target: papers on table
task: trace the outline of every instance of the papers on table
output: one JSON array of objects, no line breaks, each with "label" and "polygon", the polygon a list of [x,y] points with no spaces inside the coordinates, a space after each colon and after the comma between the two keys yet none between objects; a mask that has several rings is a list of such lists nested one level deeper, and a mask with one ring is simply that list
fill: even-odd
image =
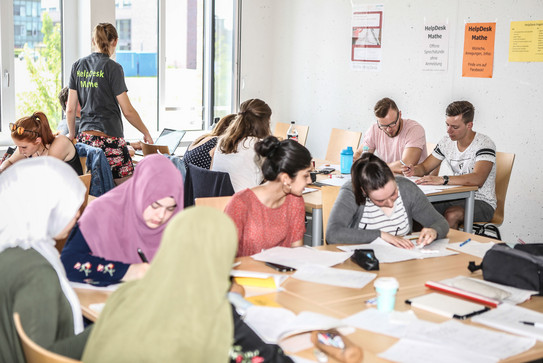
[{"label": "papers on table", "polygon": [[452,287],[481,295],[485,297],[512,304],[519,304],[529,299],[533,295],[538,294],[538,291],[525,290],[488,281],[462,276],[457,276],[457,277],[440,281],[441,284],[447,285]]},{"label": "papers on table", "polygon": [[[438,193],[444,190],[458,187],[458,185],[427,185],[417,184],[417,185],[423,192],[426,195],[434,193]],[[414,176],[412,177],[405,177],[415,183],[420,177]]]},{"label": "papers on table", "polygon": [[528,321],[543,324],[543,314],[532,310],[509,304],[501,304],[497,308],[473,318],[472,321],[495,328],[525,336],[535,338],[543,342],[543,329],[541,328],[522,324],[521,321]]},{"label": "papers on table", "polygon": [[414,362],[495,362],[523,352],[531,348],[535,343],[534,339],[524,338],[467,325],[457,321],[452,320],[439,324],[416,319],[412,311],[384,313],[373,309],[367,309],[342,320],[344,323],[362,329],[399,338],[399,342],[378,356],[393,361]]},{"label": "papers on table", "polygon": [[303,190],[302,194],[304,194],[317,191],[320,189],[316,188],[313,188],[307,187]]},{"label": "papers on table", "polygon": [[328,316],[308,311],[304,311],[296,315],[289,310],[283,308],[279,308],[256,306],[251,306],[247,311],[244,320],[266,343],[276,343],[283,338],[298,333],[315,330],[325,330],[339,327],[345,324],[342,321]]},{"label": "papers on table", "polygon": [[252,256],[255,260],[274,263],[296,268],[298,269],[305,265],[318,265],[330,267],[343,262],[351,256],[353,252],[341,252],[321,251],[308,247],[298,247],[294,248],[284,247],[273,247],[273,248],[266,250]]},{"label": "papers on table", "polygon": [[372,281],[377,275],[373,273],[358,271],[339,269],[316,265],[304,265],[297,270],[292,276],[292,277],[300,280],[331,285],[354,288],[362,288]]},{"label": "papers on table", "polygon": [[[450,243],[446,248],[453,250],[472,255],[481,258],[483,258],[486,252],[494,246],[495,244],[492,242],[483,243],[472,240],[467,243],[463,244],[465,242]],[[459,245],[464,244],[461,246]]]},{"label": "papers on table", "polygon": [[445,250],[448,243],[448,239],[444,239],[436,240],[429,245],[425,246],[422,248],[416,248],[409,250],[393,246],[379,237],[372,242],[368,244],[338,246],[338,248],[344,251],[353,251],[357,249],[373,249],[376,256],[380,263],[391,263],[409,260],[454,255],[458,253],[450,251]]},{"label": "papers on table", "polygon": [[323,184],[333,186],[339,186],[339,187],[343,186],[346,182],[350,182],[351,178],[352,177],[348,174],[337,175],[335,174],[328,174],[331,176],[317,181],[321,184]]}]

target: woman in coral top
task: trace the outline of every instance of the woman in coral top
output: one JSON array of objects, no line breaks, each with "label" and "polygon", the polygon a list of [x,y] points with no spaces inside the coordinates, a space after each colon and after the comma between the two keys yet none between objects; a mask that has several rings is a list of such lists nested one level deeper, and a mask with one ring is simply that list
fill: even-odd
[{"label": "woman in coral top", "polygon": [[305,209],[302,193],[307,184],[311,182],[310,174],[311,164],[311,154],[305,147],[292,140],[279,141],[275,136],[270,136],[255,144],[255,152],[264,159],[261,169],[266,182],[262,185],[237,192],[226,207],[225,212],[233,219],[237,226],[239,242],[237,256],[247,256],[275,246],[292,247],[302,246],[305,229]]}]

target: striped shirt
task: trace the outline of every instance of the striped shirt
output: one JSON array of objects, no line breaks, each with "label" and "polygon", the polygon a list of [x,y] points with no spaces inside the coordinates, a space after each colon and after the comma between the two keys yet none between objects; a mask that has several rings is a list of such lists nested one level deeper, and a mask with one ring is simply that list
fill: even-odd
[{"label": "striped shirt", "polygon": [[410,231],[410,227],[407,213],[404,206],[400,192],[398,191],[398,197],[394,203],[393,210],[390,216],[387,216],[380,207],[376,206],[368,197],[365,204],[364,212],[359,224],[359,229],[376,230],[387,232],[393,235],[407,235]]}]

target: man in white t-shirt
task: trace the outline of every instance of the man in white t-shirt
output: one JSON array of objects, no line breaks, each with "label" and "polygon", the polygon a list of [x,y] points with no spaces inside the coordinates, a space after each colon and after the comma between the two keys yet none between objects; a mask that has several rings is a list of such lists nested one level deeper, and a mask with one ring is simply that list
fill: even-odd
[{"label": "man in white t-shirt", "polygon": [[[433,152],[421,164],[404,166],[403,171],[406,176],[416,175],[423,177],[416,181],[417,184],[438,185],[476,185],[480,188],[475,192],[474,222],[486,222],[492,219],[497,204],[495,195],[496,157],[496,148],[494,142],[486,135],[473,131],[474,107],[469,101],[457,101],[450,104],[446,110],[447,135],[439,142]],[[435,208],[445,216],[451,228],[458,229],[459,224],[464,221],[464,199],[443,202],[433,203]],[[450,176],[434,176],[428,174],[439,166],[443,160],[447,162],[454,174]]]},{"label": "man in white t-shirt", "polygon": [[427,158],[425,131],[422,126],[414,120],[407,119],[403,119],[401,114],[395,102],[389,98],[383,98],[377,102],[374,108],[374,113],[377,119],[375,123],[371,125],[364,135],[363,142],[359,149],[355,153],[353,159],[355,161],[362,155],[364,145],[368,147],[368,151],[377,155],[384,161],[385,161],[394,173],[401,173],[402,163],[409,164],[416,164],[421,162]]}]

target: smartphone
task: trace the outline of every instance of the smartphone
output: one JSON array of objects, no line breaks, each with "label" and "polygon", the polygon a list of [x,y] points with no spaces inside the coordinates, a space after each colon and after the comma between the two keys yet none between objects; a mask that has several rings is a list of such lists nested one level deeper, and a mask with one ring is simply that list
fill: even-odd
[{"label": "smartphone", "polygon": [[268,262],[265,263],[265,264],[270,267],[280,272],[286,272],[295,271],[296,269],[292,267],[282,265]]}]

